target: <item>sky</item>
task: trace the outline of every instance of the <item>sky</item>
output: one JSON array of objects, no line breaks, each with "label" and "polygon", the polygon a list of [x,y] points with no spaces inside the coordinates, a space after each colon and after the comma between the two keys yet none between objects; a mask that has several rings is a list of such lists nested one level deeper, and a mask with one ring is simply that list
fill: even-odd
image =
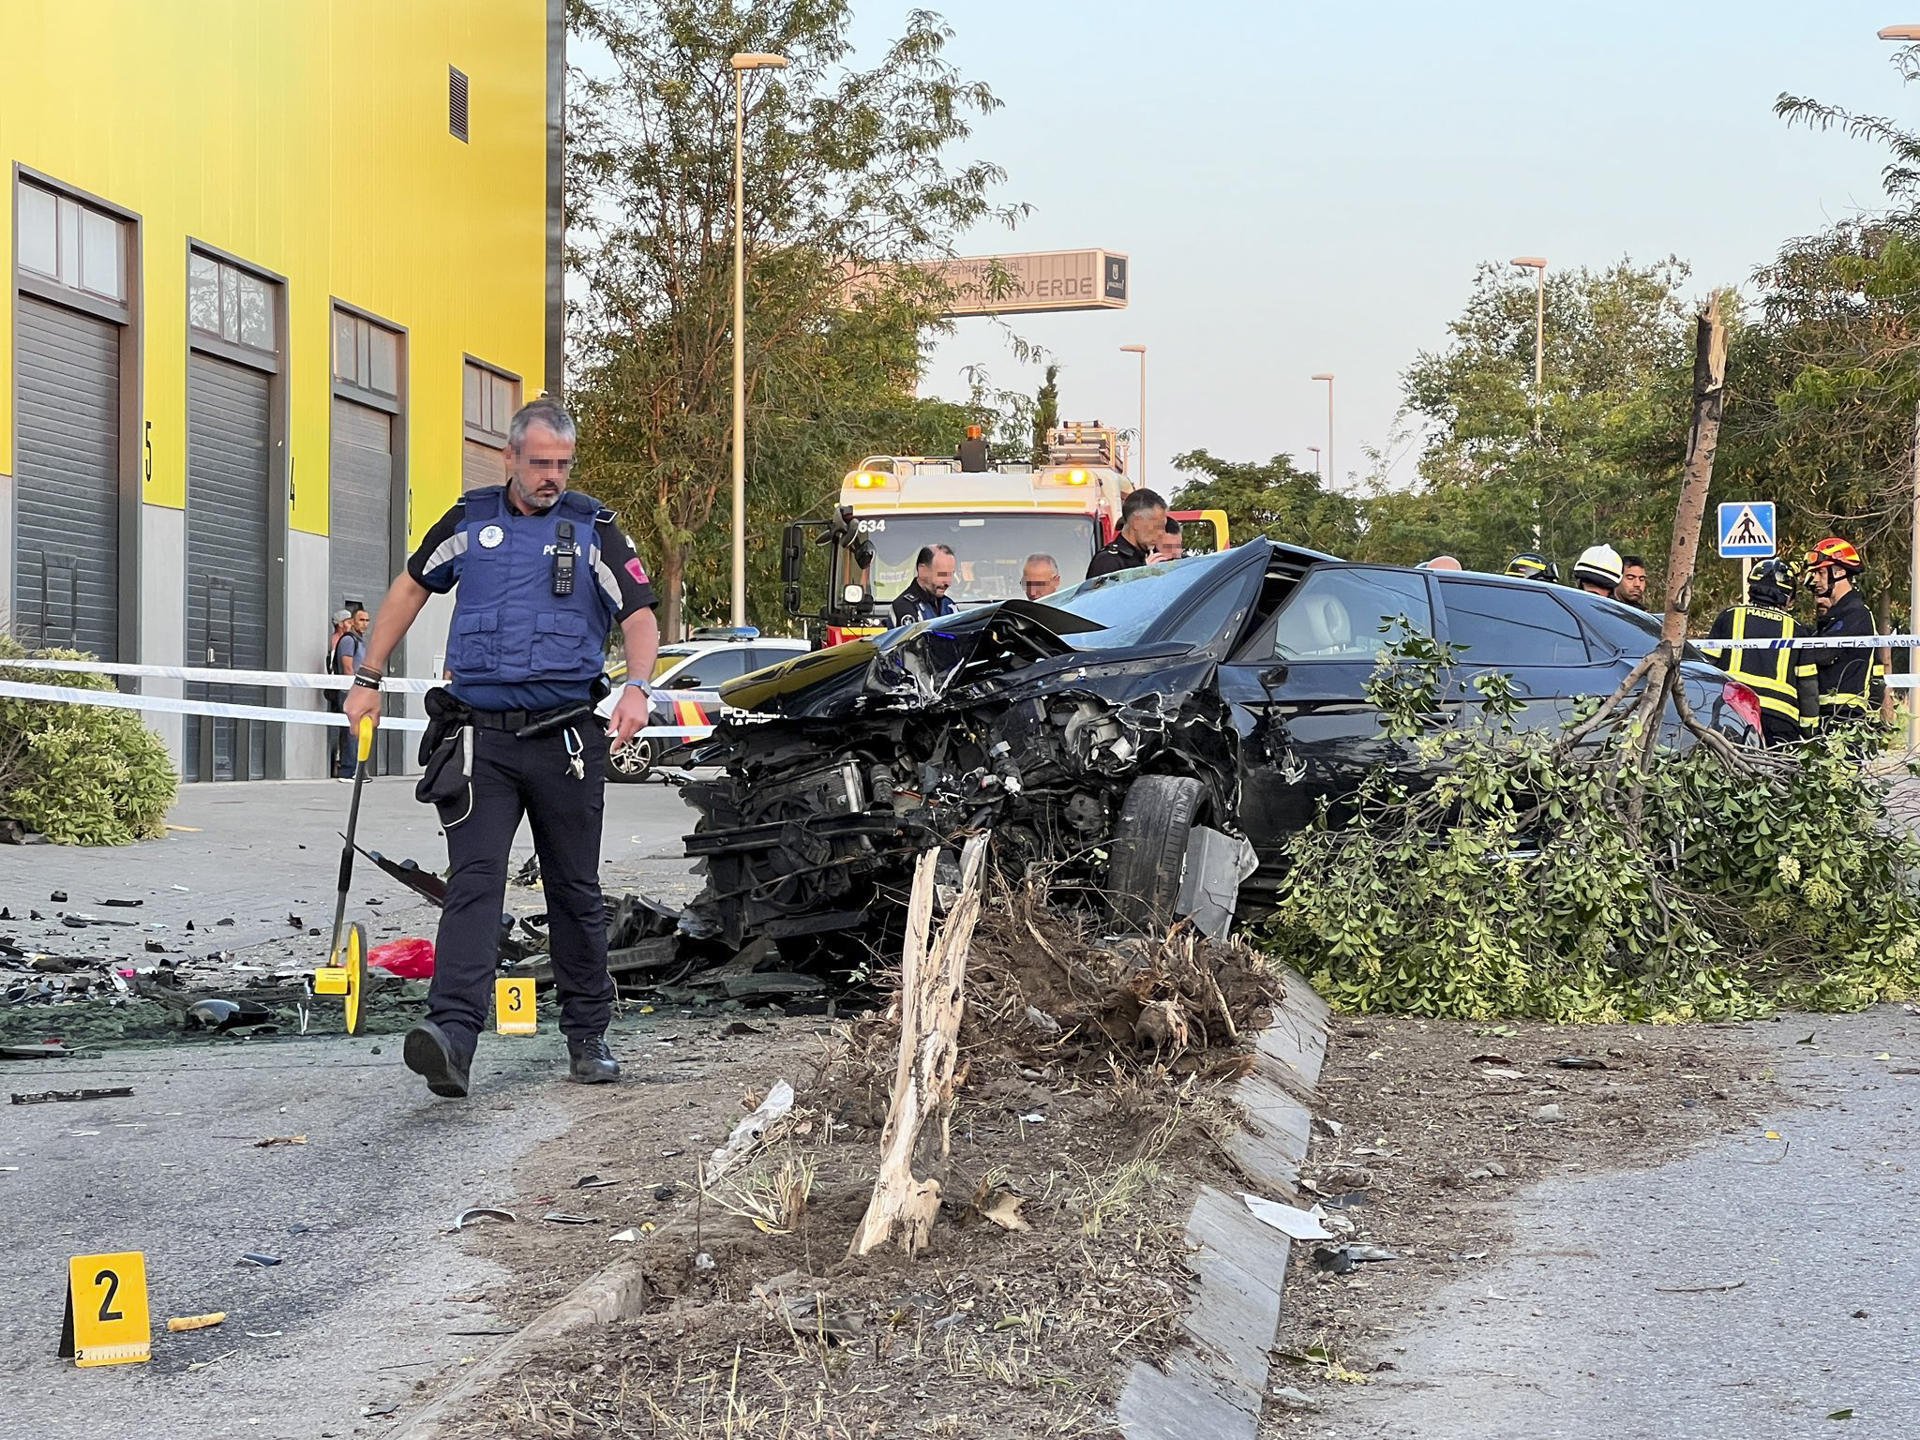
[{"label": "sky", "polygon": [[[1009,324],[1060,362],[1063,417],[1136,424],[1139,362],[1121,344],[1148,346],[1147,483],[1171,483],[1173,455],[1197,448],[1242,461],[1284,453],[1310,467],[1309,445],[1327,446],[1327,386],[1310,375],[1335,373],[1335,473],[1344,486],[1371,469],[1365,450],[1386,445],[1401,398],[1398,376],[1420,350],[1441,348],[1481,261],[1542,254],[1554,269],[1680,256],[1698,288],[1746,284],[1783,240],[1878,205],[1881,152],[1869,143],[1787,127],[1771,110],[1783,90],[1920,124],[1920,85],[1903,89],[1880,26],[1920,21],[1920,0],[1695,0],[1695,4],[1376,0],[1366,5],[1140,0],[926,0],[956,31],[947,53],[965,76],[987,82],[1005,107],[979,124],[964,153],[994,160],[1009,173],[999,198],[1034,207],[1022,226],[966,236],[961,254],[1102,247],[1130,255],[1129,309],[1013,318]],[[992,321],[973,319],[938,344],[921,390],[963,397],[963,367],[983,364],[997,386],[1032,390],[1040,375],[1015,359]],[[857,59],[871,61],[911,7],[891,0],[856,0]],[[1395,484],[1413,478],[1409,454],[1392,471]]]}]

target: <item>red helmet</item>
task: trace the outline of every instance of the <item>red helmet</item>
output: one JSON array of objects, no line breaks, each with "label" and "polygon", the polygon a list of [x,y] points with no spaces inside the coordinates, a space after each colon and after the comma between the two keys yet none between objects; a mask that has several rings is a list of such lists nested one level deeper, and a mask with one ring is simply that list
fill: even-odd
[{"label": "red helmet", "polygon": [[1822,540],[1807,554],[1806,561],[1809,570],[1815,570],[1831,567],[1838,568],[1849,576],[1859,574],[1863,568],[1863,561],[1855,546],[1843,538],[1834,535]]}]

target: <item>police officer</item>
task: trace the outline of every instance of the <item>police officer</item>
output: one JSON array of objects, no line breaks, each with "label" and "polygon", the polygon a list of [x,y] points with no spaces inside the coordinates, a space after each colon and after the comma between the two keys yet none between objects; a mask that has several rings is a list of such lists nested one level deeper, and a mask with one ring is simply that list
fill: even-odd
[{"label": "police officer", "polygon": [[922,548],[917,554],[915,579],[896,596],[891,605],[893,625],[900,626],[955,613],[956,607],[948,593],[956,575],[957,563],[953,549],[943,544],[933,544]]},{"label": "police officer", "polygon": [[568,487],[576,440],[575,420],[555,401],[541,398],[521,408],[509,422],[506,484],[471,490],[435,523],[386,594],[345,707],[351,728],[380,715],[380,678],[389,657],[431,594],[458,588],[446,657],[453,685],[427,697],[436,743],[421,790],[438,804],[452,863],[425,1020],[404,1037],[404,1061],[438,1095],[462,1098],[493,988],[509,851],[523,814],[530,820],[549,908],[552,959],[573,1081],[614,1082],[621,1072],[604,1038],[615,993],[607,967],[606,923],[599,880],[605,758],[610,737],[623,744],[645,725],[650,704],[644,678],[631,678],[604,730],[593,714],[602,689],[606,638],[615,620],[623,630],[630,677],[651,676],[659,643],[650,582],[610,511]]},{"label": "police officer", "polygon": [[[1806,647],[1805,656],[1816,666],[1822,728],[1854,728],[1879,715],[1885,694],[1884,673],[1876,652],[1868,647],[1821,647],[1816,644]],[[1853,581],[1863,571],[1863,561],[1857,549],[1842,537],[1827,537],[1807,553],[1808,583],[1817,599],[1830,602],[1815,627],[1814,638],[1872,636],[1875,632],[1873,617]]]},{"label": "police officer", "polygon": [[1120,528],[1114,539],[1096,553],[1087,570],[1088,578],[1145,566],[1156,547],[1165,529],[1168,508],[1165,500],[1151,489],[1138,488],[1129,492],[1122,504]]},{"label": "police officer", "polygon": [[1820,709],[1816,667],[1800,648],[1790,645],[1777,649],[1721,649],[1711,642],[1725,640],[1796,640],[1797,624],[1791,613],[1792,579],[1786,563],[1771,558],[1752,567],[1745,603],[1729,607],[1718,615],[1701,647],[1728,674],[1753,690],[1761,703],[1763,737],[1768,746],[1786,745],[1811,735],[1819,723]]}]

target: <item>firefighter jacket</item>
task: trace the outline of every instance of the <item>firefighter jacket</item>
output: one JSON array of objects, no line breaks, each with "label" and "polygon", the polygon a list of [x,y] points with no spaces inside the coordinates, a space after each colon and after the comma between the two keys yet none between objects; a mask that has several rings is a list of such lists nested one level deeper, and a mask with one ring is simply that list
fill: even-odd
[{"label": "firefighter jacket", "polygon": [[1787,743],[1811,734],[1819,722],[1820,710],[1816,667],[1798,646],[1789,643],[1777,648],[1744,650],[1716,648],[1714,640],[1793,642],[1798,636],[1796,619],[1783,609],[1748,603],[1721,611],[1701,647],[1728,675],[1753,689],[1761,704],[1764,736],[1769,744]]},{"label": "firefighter jacket", "polygon": [[1872,616],[1858,589],[1851,589],[1834,604],[1815,629],[1813,640],[1801,652],[1815,665],[1823,723],[1867,718],[1879,715],[1885,691],[1885,674],[1877,650],[1865,647],[1820,647],[1818,640],[1833,637],[1871,636],[1876,632]]}]

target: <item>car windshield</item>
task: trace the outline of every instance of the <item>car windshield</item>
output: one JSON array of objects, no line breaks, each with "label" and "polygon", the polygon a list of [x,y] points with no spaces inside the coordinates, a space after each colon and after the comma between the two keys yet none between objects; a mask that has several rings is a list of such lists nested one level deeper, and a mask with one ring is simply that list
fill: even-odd
[{"label": "car windshield", "polygon": [[650,678],[657,679],[689,656],[699,653],[699,647],[679,645],[662,647],[659,651]]},{"label": "car windshield", "polygon": [[953,550],[958,571],[948,595],[962,606],[1024,597],[1020,576],[1029,554],[1051,554],[1060,568],[1063,588],[1083,579],[1097,545],[1097,531],[1090,515],[1017,514],[862,515],[857,522],[861,535],[873,546],[874,558],[865,580],[869,592],[878,602],[889,602],[914,579],[918,551],[929,545],[944,544]]},{"label": "car windshield", "polygon": [[1062,592],[1042,601],[1104,625],[1103,631],[1062,637],[1078,650],[1117,649],[1139,643],[1156,622],[1171,612],[1186,596],[1217,581],[1223,569],[1239,558],[1233,550],[1114,572],[1085,581],[1070,592]]}]

